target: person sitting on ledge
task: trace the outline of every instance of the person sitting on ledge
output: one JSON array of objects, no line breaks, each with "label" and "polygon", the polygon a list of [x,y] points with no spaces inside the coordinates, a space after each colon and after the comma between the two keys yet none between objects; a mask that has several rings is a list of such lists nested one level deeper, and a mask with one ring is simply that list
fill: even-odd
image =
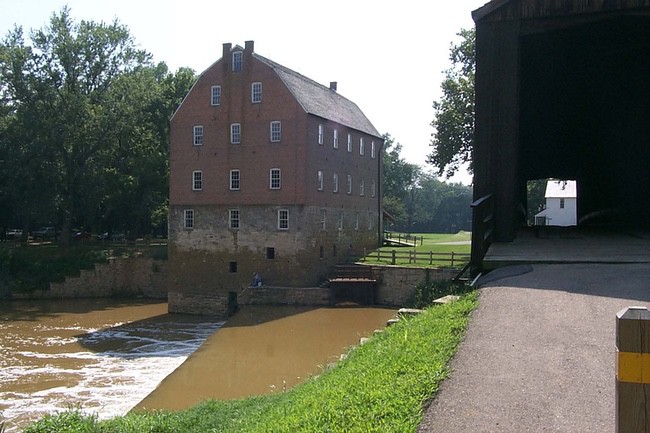
[{"label": "person sitting on ledge", "polygon": [[262,280],[260,275],[258,274],[260,273],[254,273],[252,281],[251,286],[255,287],[262,286]]}]

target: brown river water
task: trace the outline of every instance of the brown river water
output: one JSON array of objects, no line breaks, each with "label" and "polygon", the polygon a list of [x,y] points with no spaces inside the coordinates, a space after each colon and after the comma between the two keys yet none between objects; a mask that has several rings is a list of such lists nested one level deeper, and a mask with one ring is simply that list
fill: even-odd
[{"label": "brown river water", "polygon": [[48,301],[20,301],[0,304],[0,423],[5,420],[8,433],[17,431],[45,414],[76,408],[106,418],[123,414],[132,409],[183,409],[207,398],[228,399],[279,392],[320,373],[325,365],[336,361],[345,350],[384,325],[396,313],[393,309],[371,308],[245,307],[224,324],[207,317],[167,314],[167,303],[109,299],[104,300]]}]

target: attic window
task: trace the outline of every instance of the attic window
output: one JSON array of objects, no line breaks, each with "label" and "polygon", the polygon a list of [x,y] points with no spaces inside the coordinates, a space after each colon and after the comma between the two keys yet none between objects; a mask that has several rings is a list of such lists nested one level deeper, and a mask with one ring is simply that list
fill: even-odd
[{"label": "attic window", "polygon": [[232,70],[236,72],[241,71],[242,69],[243,53],[240,51],[234,51],[232,55]]}]

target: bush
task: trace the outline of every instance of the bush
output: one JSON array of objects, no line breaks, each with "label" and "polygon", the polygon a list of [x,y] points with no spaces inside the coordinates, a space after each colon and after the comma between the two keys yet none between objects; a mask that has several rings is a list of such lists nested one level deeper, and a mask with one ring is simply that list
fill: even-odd
[{"label": "bush", "polygon": [[425,308],[432,305],[433,301],[439,298],[449,295],[462,295],[472,291],[472,287],[463,282],[449,280],[437,281],[431,281],[427,272],[427,278],[416,286],[416,289],[414,294],[407,304],[409,307],[416,308]]}]

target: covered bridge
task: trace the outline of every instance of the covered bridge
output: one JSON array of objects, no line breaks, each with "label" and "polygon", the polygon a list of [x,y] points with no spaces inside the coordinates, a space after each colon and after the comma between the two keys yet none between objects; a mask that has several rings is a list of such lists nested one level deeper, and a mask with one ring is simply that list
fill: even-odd
[{"label": "covered bridge", "polygon": [[576,179],[578,187],[578,220],[589,220],[589,216],[601,216],[600,222],[609,227],[633,227],[646,230],[650,224],[650,0],[494,0],[473,12],[476,29],[476,123],[474,153],[474,208],[472,258],[473,268],[480,268],[490,243],[515,242],[526,222],[526,181],[543,178]]}]

